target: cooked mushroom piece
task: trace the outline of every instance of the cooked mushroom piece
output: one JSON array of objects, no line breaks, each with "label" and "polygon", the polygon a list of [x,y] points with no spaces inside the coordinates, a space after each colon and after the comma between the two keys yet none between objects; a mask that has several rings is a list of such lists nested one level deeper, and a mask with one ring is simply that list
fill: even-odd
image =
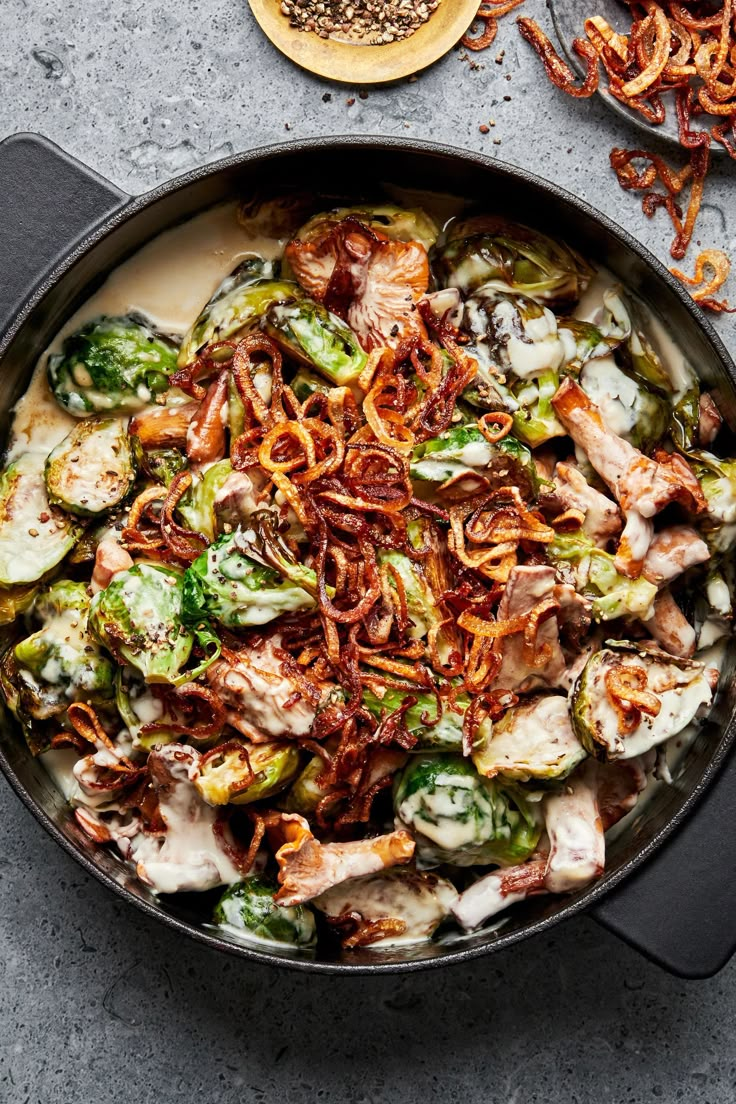
[{"label": "cooked mushroom piece", "polygon": [[206,890],[241,881],[242,874],[225,849],[228,834],[216,831],[217,811],[202,800],[194,784],[199,773],[200,755],[195,749],[183,744],[174,743],[152,749],[148,761],[152,788],[157,797],[160,817],[165,827],[164,835],[146,835],[135,837],[130,843],[130,856],[135,862],[139,878],[157,892],[165,894]]},{"label": "cooked mushroom piece", "polygon": [[426,940],[432,936],[437,927],[447,919],[458,897],[457,891],[450,881],[432,872],[422,872],[400,867],[376,874],[351,879],[331,888],[313,900],[313,906],[338,928],[352,921],[358,929],[348,936],[347,946],[379,945],[383,947]]},{"label": "cooked mushroom piece", "polygon": [[415,843],[408,831],[399,830],[380,836],[344,842],[322,843],[315,839],[306,820],[297,814],[279,814],[279,823],[274,832],[277,842],[283,840],[276,851],[276,859],[279,865],[279,890],[275,899],[278,904],[290,907],[312,900],[332,887],[345,881],[409,862],[414,855]]}]

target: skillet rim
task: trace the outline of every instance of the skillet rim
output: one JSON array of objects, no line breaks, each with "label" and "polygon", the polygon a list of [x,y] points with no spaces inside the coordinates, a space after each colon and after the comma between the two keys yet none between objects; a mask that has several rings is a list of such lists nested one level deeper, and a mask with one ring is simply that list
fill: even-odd
[{"label": "skillet rim", "polygon": [[[70,268],[107,236],[157,202],[211,176],[250,164],[315,153],[323,149],[375,148],[384,151],[427,154],[468,163],[509,181],[519,180],[594,221],[640,259],[660,282],[664,283],[700,328],[721,364],[736,394],[736,366],[718,333],[684,287],[645,246],[612,219],[567,190],[523,168],[475,152],[433,141],[367,134],[314,137],[256,147],[206,165],[195,168],[125,202],[80,239],[45,274],[0,337],[0,361],[38,305]],[[722,728],[721,737],[699,779],[670,818],[646,844],[613,871],[550,914],[506,934],[490,933],[493,937],[488,943],[442,951],[429,958],[384,962],[323,961],[292,958],[257,947],[222,939],[210,930],[173,915],[159,905],[140,897],[115,879],[69,838],[29,793],[9,761],[0,740],[0,769],[21,801],[53,839],[94,878],[138,910],[199,943],[249,961],[319,974],[385,974],[410,972],[469,962],[551,929],[559,923],[586,910],[642,866],[690,814],[719,773],[736,738],[736,710]]]}]

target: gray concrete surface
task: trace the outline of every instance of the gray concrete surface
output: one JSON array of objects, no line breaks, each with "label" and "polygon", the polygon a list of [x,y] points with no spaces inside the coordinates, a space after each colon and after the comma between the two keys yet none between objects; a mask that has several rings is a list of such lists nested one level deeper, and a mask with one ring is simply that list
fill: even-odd
[{"label": "gray concrete surface", "polygon": [[[217,1102],[329,1101],[341,1104],[415,1104],[433,1100],[520,1104],[643,1104],[650,1101],[731,1104],[736,1100],[736,966],[707,982],[685,983],[667,976],[586,919],[470,967],[393,979],[328,979],[277,973],[216,956],[129,912],[58,850],[3,783],[0,787],[0,1101],[10,1104]],[[433,137],[521,164],[579,193],[633,231],[666,260],[670,231],[663,213],[647,222],[635,198],[620,191],[607,166],[610,146],[639,144],[635,134],[598,104],[572,102],[544,83],[537,63],[508,20],[490,54],[472,57],[477,69],[455,52],[417,80],[358,96],[357,91],[315,80],[296,69],[263,39],[244,0],[99,0],[2,0],[0,7],[0,137],[18,130],[39,130],[130,192],[137,192],[192,166],[265,142],[322,133],[375,133]],[[736,189],[731,163],[713,172],[697,237],[703,245],[736,246]],[[717,325],[736,349],[736,321],[725,317]],[[541,0],[526,0],[529,13],[547,19]],[[492,118],[497,123],[485,137],[477,129]]]}]

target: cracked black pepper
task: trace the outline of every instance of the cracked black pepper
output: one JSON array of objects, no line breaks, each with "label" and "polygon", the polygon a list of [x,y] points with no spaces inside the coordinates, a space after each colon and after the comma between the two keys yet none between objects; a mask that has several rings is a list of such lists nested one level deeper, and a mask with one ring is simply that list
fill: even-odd
[{"label": "cracked black pepper", "polygon": [[364,41],[373,44],[382,44],[408,38],[428,20],[439,4],[440,0],[281,0],[281,11],[289,20],[291,26],[300,30],[313,32],[323,38],[334,36]]}]

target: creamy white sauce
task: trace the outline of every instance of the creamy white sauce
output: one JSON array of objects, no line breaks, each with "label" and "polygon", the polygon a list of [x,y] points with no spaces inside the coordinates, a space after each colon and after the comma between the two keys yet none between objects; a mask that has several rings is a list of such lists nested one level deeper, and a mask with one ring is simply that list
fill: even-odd
[{"label": "creamy white sauce", "polygon": [[637,420],[636,404],[639,392],[637,384],[620,370],[611,356],[606,356],[588,361],[581,372],[580,383],[586,394],[599,409],[605,425],[611,432],[624,437],[635,427]]},{"label": "creamy white sauce", "polygon": [[49,391],[46,378],[46,365],[49,354],[60,351],[65,337],[85,323],[100,315],[122,315],[137,311],[143,313],[164,333],[184,334],[224,278],[247,256],[256,253],[269,260],[280,256],[284,242],[247,232],[237,222],[237,203],[227,203],[213,208],[176,227],[157,236],[114,270],[100,288],[69,319],[40,358],[27,391],[16,405],[10,451],[11,458],[29,450],[48,454],[69,432],[77,421],[60,408]]},{"label": "creamy white sauce", "polygon": [[390,935],[378,941],[381,948],[426,940],[448,915],[458,899],[458,893],[450,881],[434,875],[423,875],[412,872],[390,871],[384,874],[372,875],[351,879],[333,887],[314,899],[313,905],[329,917],[336,918],[347,913],[356,912],[366,921],[390,918],[403,921],[406,926],[402,933]]}]

